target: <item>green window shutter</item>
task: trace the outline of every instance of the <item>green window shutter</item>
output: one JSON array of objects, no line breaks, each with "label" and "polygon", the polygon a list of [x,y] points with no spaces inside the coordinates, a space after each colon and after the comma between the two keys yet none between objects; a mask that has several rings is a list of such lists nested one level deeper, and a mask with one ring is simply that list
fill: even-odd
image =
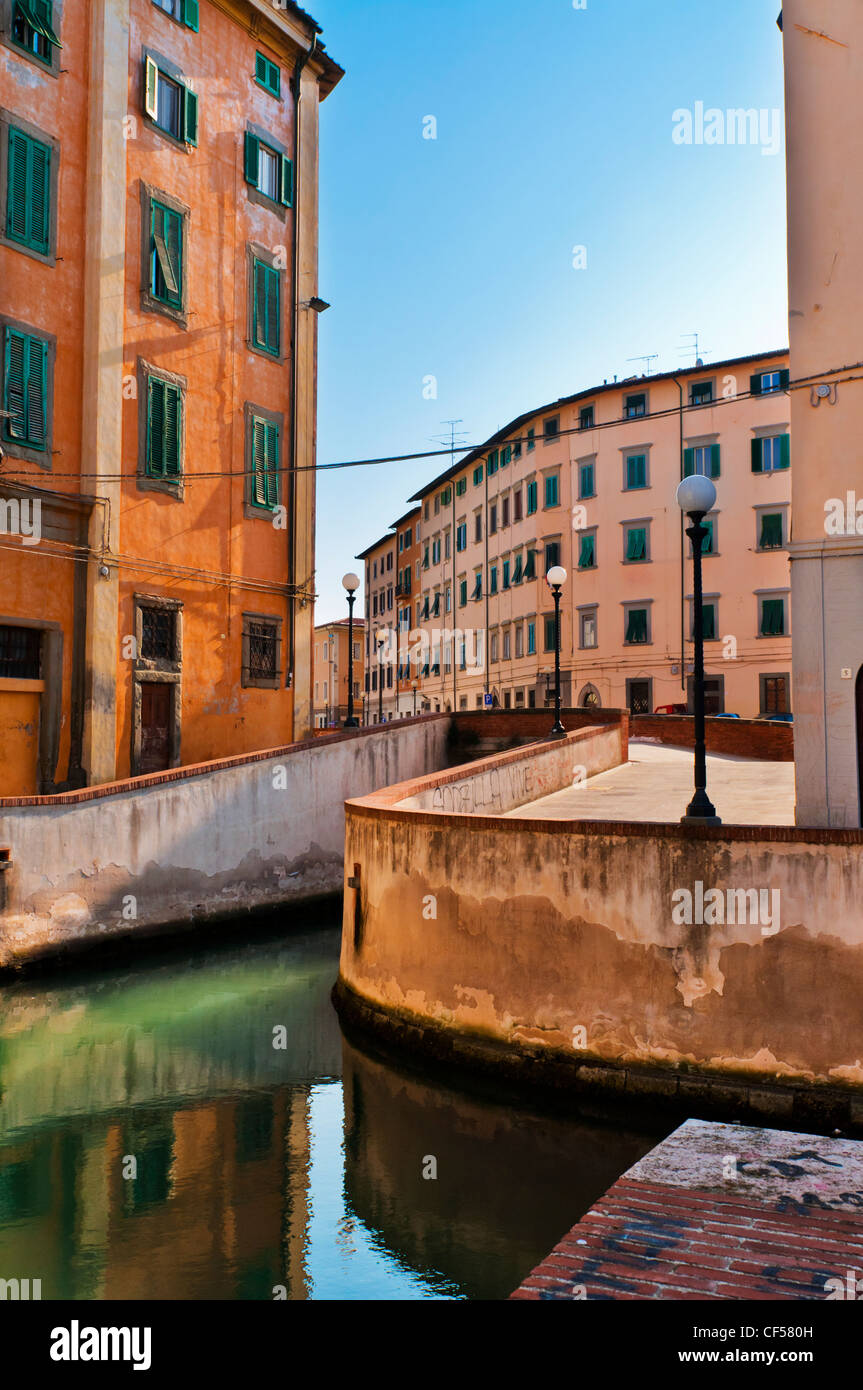
[{"label": "green window shutter", "polygon": [[511,446],[506,446],[501,453],[500,465],[502,468],[509,466],[512,456],[512,450]]},{"label": "green window shutter", "polygon": [[713,640],[716,636],[716,611],[715,606],[711,603],[704,603],[702,611],[702,635],[705,640]]},{"label": "green window shutter", "polygon": [[753,395],[762,395],[761,380],[761,374],[757,373],[752,375],[750,379],[750,393]]},{"label": "green window shutter", "polygon": [[529,550],[527,554],[524,576],[526,581],[535,579],[535,551]]},{"label": "green window shutter", "polygon": [[716,478],[720,476],[721,454],[721,447],[717,444],[711,445],[710,460],[710,474],[711,478]]},{"label": "green window shutter", "polygon": [[527,450],[532,451],[535,447],[535,428],[532,427],[527,430]]},{"label": "green window shutter", "polygon": [[695,470],[695,452],[694,448],[686,448],[684,451],[684,477],[688,477],[693,475]]},{"label": "green window shutter", "polygon": [[188,88],[181,88],[184,106],[184,139],[187,144],[197,147],[198,139],[198,95]]},{"label": "green window shutter", "polygon": [[17,4],[26,22],[39,34],[57,48],[63,48],[52,26],[52,0],[17,0]]},{"label": "green window shutter", "polygon": [[537,485],[536,481],[531,481],[527,487],[527,514],[530,515],[536,512],[537,508]]},{"label": "green window shutter", "polygon": [[281,156],[280,202],[285,206],[291,207],[293,203],[293,165],[291,160],[285,156]]},{"label": "green window shutter", "polygon": [[280,279],[278,271],[255,259],[254,264],[253,301],[253,344],[277,356],[280,351]]},{"label": "green window shutter", "polygon": [[506,559],[503,563],[502,583],[503,589],[508,589],[510,586],[510,561]]},{"label": "green window shutter", "polygon": [[595,563],[595,536],[591,534],[589,535],[582,535],[580,544],[579,563],[579,568],[592,568]]},{"label": "green window shutter", "polygon": [[523,560],[520,553],[516,559],[512,579],[512,583],[520,583],[523,575]]},{"label": "green window shutter", "polygon": [[40,449],[44,448],[47,436],[46,406],[47,386],[47,345],[39,339],[31,337],[28,339],[27,386],[26,402],[27,418],[27,441],[34,447]]},{"label": "green window shutter", "polygon": [[182,434],[182,398],[180,388],[159,378],[151,377],[148,383],[148,429],[146,473],[150,476],[175,481],[180,477],[181,469]]},{"label": "green window shutter", "polygon": [[279,434],[279,430],[276,424],[254,418],[253,425],[253,465],[254,471],[252,496],[254,505],[271,510],[278,504]]},{"label": "green window shutter", "polygon": [[780,459],[778,467],[782,469],[786,469],[790,467],[790,435],[787,434],[780,437]]},{"label": "green window shutter", "polygon": [[527,644],[527,654],[531,655],[535,654],[536,649],[535,622],[529,622],[527,626],[528,639]]},{"label": "green window shutter", "polygon": [[707,531],[707,534],[702,543],[702,554],[705,555],[713,554],[715,549],[714,526],[714,520],[711,518],[704,518],[703,524]]},{"label": "green window shutter", "polygon": [[165,403],[164,398],[165,382],[155,378],[150,378],[148,384],[148,412],[147,475],[161,477],[163,473]]},{"label": "green window shutter", "polygon": [[638,609],[631,609],[628,614],[626,634],[625,639],[626,643],[644,643],[647,639],[647,615],[646,610]]},{"label": "green window shutter", "polygon": [[6,235],[11,239],[25,243],[28,238],[31,199],[29,139],[17,130],[10,128],[8,138],[7,207]]},{"label": "green window shutter", "polygon": [[156,63],[148,56],[145,61],[145,114],[155,121],[158,115],[158,68]]},{"label": "green window shutter", "polygon": [[784,391],[789,389],[790,382],[790,373],[789,369],[780,369],[780,389]]},{"label": "green window shutter", "polygon": [[9,413],[3,422],[5,438],[13,440],[26,440],[26,422],[25,389],[27,350],[27,340],[24,335],[11,329],[6,329],[4,361],[4,410]]},{"label": "green window shutter", "polygon": [[275,508],[278,503],[279,481],[279,430],[277,424],[271,423],[267,425],[266,486],[266,504],[269,509]]},{"label": "green window shutter", "polygon": [[244,162],[245,181],[257,188],[259,173],[259,140],[251,132],[245,131]]},{"label": "green window shutter", "polygon": [[628,561],[639,561],[646,558],[646,532],[644,528],[632,528],[627,533],[627,546],[626,557]]},{"label": "green window shutter", "polygon": [[182,406],[180,389],[172,384],[164,383],[165,415],[164,476],[171,480],[179,479],[181,470]]},{"label": "green window shutter", "polygon": [[784,635],[784,602],[780,599],[764,599],[762,605],[761,636],[768,636]]},{"label": "green window shutter", "polygon": [[759,438],[751,440],[751,471],[754,473],[763,473],[763,441]]},{"label": "green window shutter", "polygon": [[[151,205],[151,224],[155,262],[152,271],[151,291],[155,297],[175,307],[182,307],[183,250],[183,223],[181,215],[154,200]],[[156,266],[160,274],[156,275]]]},{"label": "green window shutter", "polygon": [[195,32],[199,32],[199,0],[183,0],[183,20],[184,24]]},{"label": "green window shutter", "polygon": [[782,514],[762,514],[761,521],[761,529],[759,543],[760,548],[764,549],[773,548],[782,548]]},{"label": "green window shutter", "polygon": [[256,55],[256,80],[261,84],[267,86],[267,71],[268,61],[264,55],[259,52]]}]

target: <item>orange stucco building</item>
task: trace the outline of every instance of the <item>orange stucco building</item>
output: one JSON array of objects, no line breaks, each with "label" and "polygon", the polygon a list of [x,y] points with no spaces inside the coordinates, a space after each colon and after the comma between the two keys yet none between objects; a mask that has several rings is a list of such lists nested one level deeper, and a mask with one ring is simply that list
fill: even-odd
[{"label": "orange stucco building", "polygon": [[343,72],[326,53],[317,24],[299,6],[253,0],[0,0],[0,547],[0,796],[50,792],[274,746],[305,735],[313,725],[312,666],[317,310],[318,109]]}]

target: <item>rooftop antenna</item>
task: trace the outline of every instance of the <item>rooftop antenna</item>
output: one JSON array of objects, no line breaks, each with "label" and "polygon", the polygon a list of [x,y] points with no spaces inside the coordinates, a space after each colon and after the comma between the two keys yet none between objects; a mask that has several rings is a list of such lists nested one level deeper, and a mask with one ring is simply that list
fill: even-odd
[{"label": "rooftop antenna", "polygon": [[646,364],[646,371],[641,374],[647,376],[651,375],[650,366],[650,362],[658,359],[659,354],[644,354],[646,355],[637,356],[626,360],[629,362],[642,362]]},{"label": "rooftop antenna", "polygon": [[703,366],[704,350],[699,347],[699,333],[690,333],[682,336],[693,339],[694,341],[679,351],[679,355],[687,355],[693,352],[695,360],[693,365],[697,367]]}]

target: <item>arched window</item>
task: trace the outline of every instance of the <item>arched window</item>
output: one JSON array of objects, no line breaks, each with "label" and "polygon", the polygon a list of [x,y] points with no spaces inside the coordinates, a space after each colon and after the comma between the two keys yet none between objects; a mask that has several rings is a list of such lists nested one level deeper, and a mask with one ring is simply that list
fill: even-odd
[{"label": "arched window", "polygon": [[579,696],[578,703],[580,707],[589,709],[601,707],[601,698],[598,690],[594,685],[588,684],[582,690]]}]

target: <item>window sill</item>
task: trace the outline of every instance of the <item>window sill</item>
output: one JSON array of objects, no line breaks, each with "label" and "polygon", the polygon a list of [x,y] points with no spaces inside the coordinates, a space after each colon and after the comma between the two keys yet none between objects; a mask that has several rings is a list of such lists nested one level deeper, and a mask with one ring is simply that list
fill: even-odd
[{"label": "window sill", "polygon": [[50,62],[40,58],[30,50],[17,42],[10,34],[2,34],[2,43],[16,55],[27,60],[40,72],[58,78],[60,69],[59,58],[55,54],[52,44],[52,54]]},{"label": "window sill", "polygon": [[176,481],[171,481],[167,479],[151,476],[142,472],[137,475],[137,490],[142,491],[149,491],[158,492],[166,495],[178,502],[184,502],[184,482],[182,478]]},{"label": "window sill", "polygon": [[255,355],[263,357],[272,362],[279,364],[283,364],[286,360],[286,355],[280,350],[275,352],[267,348],[255,343],[251,339],[246,339],[246,349]]},{"label": "window sill", "polygon": [[178,324],[184,330],[188,330],[187,310],[183,307],[173,306],[160,300],[147,291],[141,291],[141,312],[154,314],[169,319]]}]

